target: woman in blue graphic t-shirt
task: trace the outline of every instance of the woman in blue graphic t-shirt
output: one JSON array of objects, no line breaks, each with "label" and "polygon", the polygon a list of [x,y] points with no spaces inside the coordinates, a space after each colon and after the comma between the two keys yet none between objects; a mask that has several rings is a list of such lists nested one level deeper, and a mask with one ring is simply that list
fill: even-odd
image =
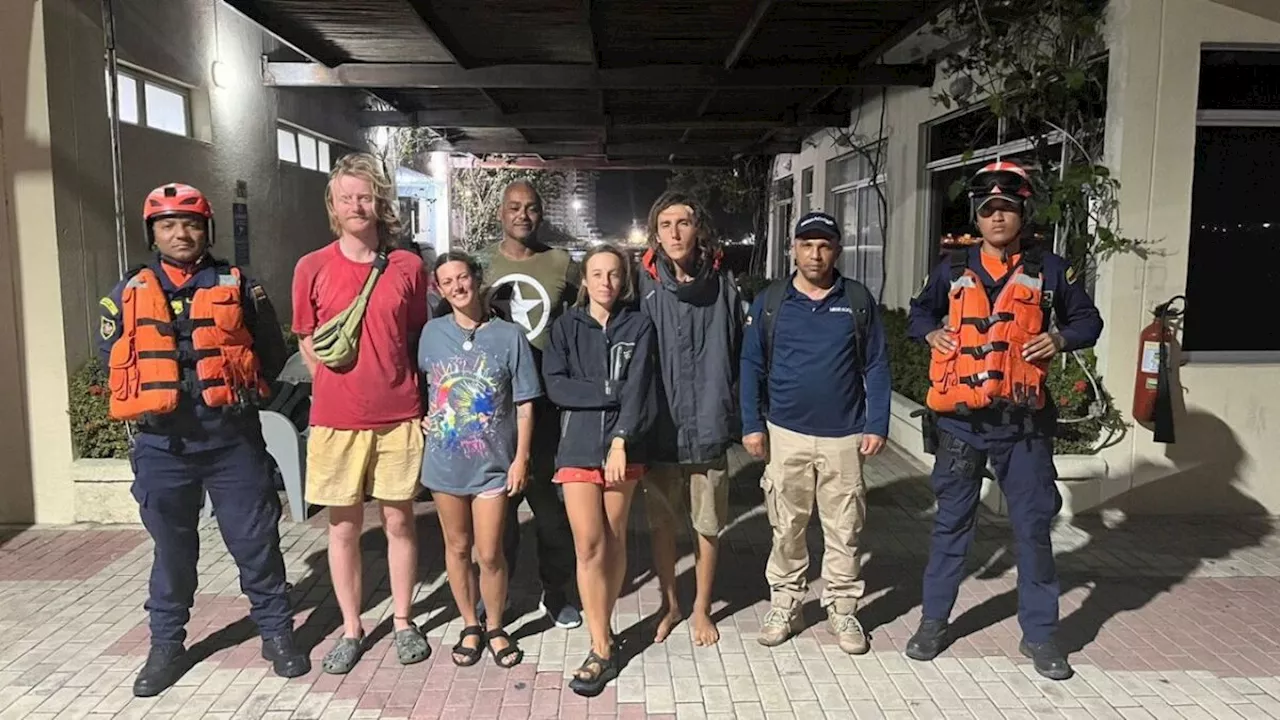
[{"label": "woman in blue graphic t-shirt", "polygon": [[505,607],[508,579],[502,543],[506,503],[525,489],[534,420],[532,401],[542,395],[537,368],[523,331],[516,325],[490,316],[480,294],[481,270],[475,259],[462,252],[447,252],[436,260],[434,272],[440,292],[453,311],[427,323],[419,344],[418,365],[425,380],[427,413],[422,425],[426,440],[421,482],[432,492],[443,533],[448,581],[465,626],[451,656],[455,664],[468,667],[479,661],[486,645],[499,666],[507,669],[521,662],[523,654],[502,627],[502,613],[487,613],[485,630],[478,623],[471,561],[473,544],[480,566],[479,588],[485,607]]}]

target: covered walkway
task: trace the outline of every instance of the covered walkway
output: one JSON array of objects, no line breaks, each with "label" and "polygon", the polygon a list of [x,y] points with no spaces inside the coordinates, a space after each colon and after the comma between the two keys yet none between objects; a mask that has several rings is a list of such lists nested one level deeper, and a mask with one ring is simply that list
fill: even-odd
[{"label": "covered walkway", "polygon": [[818,128],[845,125],[860,87],[931,85],[934,66],[910,57],[886,63],[885,55],[936,15],[950,0],[898,0],[791,2],[768,0],[665,0],[637,3],[560,0],[540,3],[388,0],[327,4],[269,0],[226,0],[231,5],[297,49],[305,58],[270,57],[263,64],[263,82],[272,87],[361,88],[382,100],[386,108],[365,113],[364,124],[427,127],[435,130],[429,150],[524,156],[572,166],[609,167],[726,163],[738,154],[769,155],[798,151],[803,138]]},{"label": "covered walkway", "polygon": [[[766,608],[763,570],[771,533],[749,471],[739,474],[714,605],[723,640],[713,648],[694,648],[686,623],[663,645],[654,645],[644,619],[658,608],[658,586],[651,574],[642,503],[637,503],[629,578],[615,617],[629,662],[615,686],[589,703],[565,689],[566,678],[587,653],[586,628],[562,631],[536,615],[532,558],[522,561],[513,604],[525,615],[512,626],[526,651],[524,665],[505,673],[486,660],[472,668],[456,669],[447,656],[460,628],[444,578],[439,528],[430,504],[420,505],[421,568],[415,620],[429,633],[435,655],[423,664],[403,669],[390,651],[388,584],[381,530],[372,511],[365,535],[366,623],[376,645],[346,678],[313,673],[289,682],[271,675],[247,617],[235,570],[211,523],[204,528],[201,588],[189,630],[200,663],[175,687],[159,698],[134,699],[129,688],[148,646],[144,600],[151,547],[142,528],[32,530],[0,539],[0,632],[8,641],[0,651],[0,718],[272,718],[798,718],[1280,718],[1280,538],[1265,520],[1077,520],[1054,530],[1063,583],[1062,640],[1071,651],[1078,676],[1061,684],[1043,681],[1017,653],[1018,630],[1006,526],[1000,518],[984,516],[953,624],[963,637],[932,665],[907,661],[900,652],[918,620],[919,582],[928,541],[932,503],[922,468],[892,452],[868,464],[871,509],[865,534],[868,595],[860,617],[872,635],[872,653],[853,659],[840,652],[812,598],[805,633],[772,650],[754,642]],[[321,643],[312,655],[320,658],[339,622],[327,574],[324,516],[284,526],[284,545],[304,640]],[[687,548],[677,570],[692,595],[692,559]],[[811,529],[812,576],[818,574],[821,540],[816,526]]]}]

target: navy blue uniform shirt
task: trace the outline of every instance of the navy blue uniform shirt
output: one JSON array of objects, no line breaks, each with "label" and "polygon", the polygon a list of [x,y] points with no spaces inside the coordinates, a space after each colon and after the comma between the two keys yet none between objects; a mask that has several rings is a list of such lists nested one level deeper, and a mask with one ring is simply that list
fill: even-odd
[{"label": "navy blue uniform shirt", "polygon": [[789,283],[774,321],[773,355],[766,386],[763,382],[765,371],[764,349],[761,337],[764,295],[762,291],[754,300],[744,332],[740,389],[744,435],[767,430],[759,396],[762,385],[767,390],[768,421],[793,432],[820,437],[841,437],[861,433],[888,437],[891,376],[885,337],[874,300],[867,301],[869,314],[863,371],[858,373],[854,321],[844,286],[845,279],[838,274],[830,292],[820,300],[812,300]]},{"label": "navy blue uniform shirt", "polygon": [[[1065,259],[1045,249],[1042,253],[1042,270],[1044,303],[1056,319],[1059,333],[1066,343],[1060,352],[1069,352],[1095,346],[1103,328],[1103,320],[1092,299],[1080,283],[1078,277],[1067,279],[1069,266]],[[951,281],[950,258],[946,258],[934,268],[921,291],[910,303],[908,337],[919,342],[926,342],[925,337],[940,326],[949,309],[949,293]],[[981,281],[992,304],[1014,271],[1012,267],[999,281],[992,278],[983,265],[978,244],[967,249],[969,267]],[[1049,330],[1050,312],[1046,312],[1043,332]],[[1046,412],[1052,414],[1054,410],[1050,402],[1046,407]]]},{"label": "navy blue uniform shirt", "polygon": [[[206,406],[197,395],[185,389],[181,392],[178,408],[174,412],[153,418],[144,418],[137,423],[136,445],[146,445],[180,453],[195,453],[229,446],[247,439],[262,443],[257,410],[235,412]],[[254,338],[253,348],[259,359],[264,379],[270,382],[281,372],[288,357],[278,318],[262,287],[242,272],[241,294],[245,324]],[[196,289],[216,287],[218,274],[228,268],[205,256],[181,287],[175,286],[161,265],[164,261],[158,257],[147,265],[156,275],[171,305],[175,318],[186,318]],[[104,370],[108,371],[111,348],[121,336],[121,297],[128,278],[118,283],[107,297],[100,300],[99,354]],[[180,350],[191,351],[189,334],[185,343],[180,343]],[[194,364],[184,365],[183,375],[189,370],[194,378]]]}]

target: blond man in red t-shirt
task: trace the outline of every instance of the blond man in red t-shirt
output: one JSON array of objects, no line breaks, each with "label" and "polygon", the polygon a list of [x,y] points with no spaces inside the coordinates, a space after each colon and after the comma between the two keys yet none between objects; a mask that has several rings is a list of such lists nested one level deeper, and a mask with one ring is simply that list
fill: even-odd
[{"label": "blond man in red t-shirt", "polygon": [[[421,404],[414,358],[419,336],[428,318],[426,273],[421,259],[412,252],[390,250],[400,228],[391,184],[374,156],[358,153],[342,157],[331,172],[326,197],[331,229],[339,238],[302,258],[296,266],[293,283],[293,331],[299,336],[302,355],[314,378],[307,457],[306,499],[309,503],[329,507],[329,563],[335,591],[343,617],[344,633],[324,659],[322,669],[335,675],[350,672],[366,648],[360,616],[362,599],[360,539],[366,493],[380,501],[388,546],[388,561],[394,609],[394,641],[400,663],[412,664],[428,657],[428,644],[410,620],[417,556],[413,503],[423,459],[424,441],[420,428]],[[312,335],[319,327],[351,305],[361,291],[381,251],[389,252],[386,269],[376,281],[365,312],[355,361],[335,369],[322,362],[314,350]]]}]

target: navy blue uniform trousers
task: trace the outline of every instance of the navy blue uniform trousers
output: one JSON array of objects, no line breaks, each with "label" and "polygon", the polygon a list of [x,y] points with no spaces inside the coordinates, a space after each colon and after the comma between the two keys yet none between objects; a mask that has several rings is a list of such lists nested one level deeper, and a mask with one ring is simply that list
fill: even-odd
[{"label": "navy blue uniform trousers", "polygon": [[932,478],[937,504],[931,549],[923,581],[923,617],[948,621],[964,574],[965,559],[974,536],[983,471],[989,458],[998,482],[1008,504],[1016,555],[1019,623],[1027,642],[1039,643],[1050,640],[1058,624],[1059,585],[1050,540],[1051,523],[1063,504],[1056,485],[1052,438],[1045,434],[1022,434],[970,432],[946,426],[940,428]]},{"label": "navy blue uniform trousers", "polygon": [[265,447],[248,439],[228,447],[181,454],[144,444],[137,445],[131,454],[136,478],[131,490],[139,505],[141,518],[154,543],[154,557],[146,609],[150,615],[151,645],[183,644],[197,586],[197,564],[200,553],[198,523],[205,490],[209,493],[224,541],[239,569],[241,588],[251,601],[250,615],[264,639],[292,631],[292,614],[286,590],[286,574],[279,541],[280,502],[273,483]]}]

